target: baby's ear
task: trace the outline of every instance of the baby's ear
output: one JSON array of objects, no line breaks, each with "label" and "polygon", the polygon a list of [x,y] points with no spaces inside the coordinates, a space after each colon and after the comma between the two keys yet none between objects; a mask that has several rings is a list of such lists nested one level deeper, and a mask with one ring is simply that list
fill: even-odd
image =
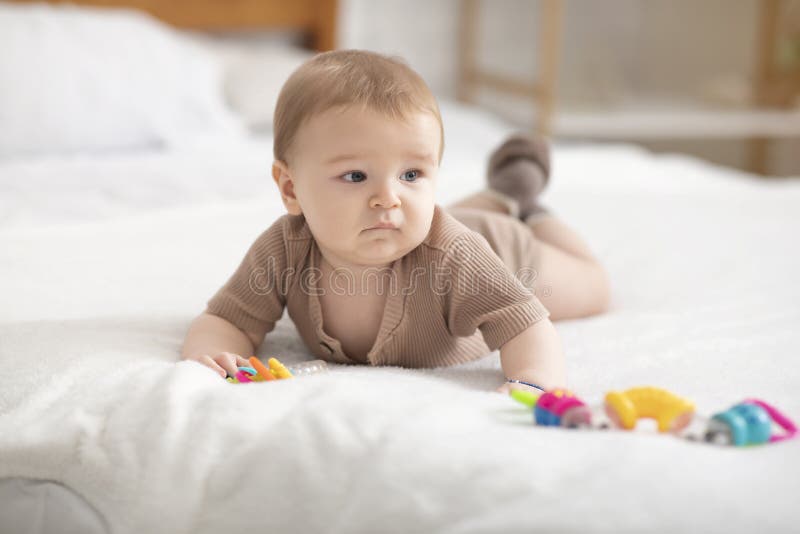
[{"label": "baby's ear", "polygon": [[293,215],[298,215],[303,213],[294,191],[294,182],[288,167],[285,162],[279,160],[275,160],[272,167],[272,176],[278,187],[284,204],[288,212]]}]

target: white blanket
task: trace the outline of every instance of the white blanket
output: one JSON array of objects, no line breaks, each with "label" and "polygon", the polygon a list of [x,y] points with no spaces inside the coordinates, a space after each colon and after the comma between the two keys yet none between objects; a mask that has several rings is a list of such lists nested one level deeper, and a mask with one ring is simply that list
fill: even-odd
[{"label": "white blanket", "polygon": [[[530,412],[494,390],[502,378],[497,352],[470,365],[433,370],[333,366],[329,374],[272,383],[230,385],[199,364],[176,361],[188,323],[238,264],[248,245],[283,209],[270,187],[264,143],[237,150],[154,165],[171,185],[214,167],[227,182],[266,179],[264,191],[249,199],[216,190],[188,205],[166,202],[125,210],[126,199],[94,194],[81,213],[80,190],[64,186],[62,203],[44,184],[88,174],[127,184],[143,167],[114,160],[0,164],[0,192],[6,205],[28,207],[8,214],[0,236],[0,476],[57,480],[81,495],[105,518],[112,532],[393,532],[498,532],[503,530],[581,532],[790,531],[800,522],[795,499],[800,492],[800,440],[750,449],[718,448],[658,434],[645,422],[637,432],[581,432],[532,426]],[[599,317],[556,323],[567,353],[570,387],[590,403],[598,402],[606,391],[642,385],[662,386],[694,401],[700,413],[718,412],[749,396],[765,398],[799,420],[800,258],[797,246],[799,181],[766,182],[682,157],[657,157],[626,146],[557,148],[554,175],[543,201],[585,238],[610,271],[613,287],[612,311]],[[480,134],[458,136],[452,127],[438,199],[443,204],[480,187],[487,154],[506,130],[490,125]],[[285,315],[258,354],[293,362],[311,357]],[[50,218],[33,198],[34,188],[13,178],[40,173],[41,199],[62,211]],[[167,187],[161,196],[191,194],[191,190]]]}]

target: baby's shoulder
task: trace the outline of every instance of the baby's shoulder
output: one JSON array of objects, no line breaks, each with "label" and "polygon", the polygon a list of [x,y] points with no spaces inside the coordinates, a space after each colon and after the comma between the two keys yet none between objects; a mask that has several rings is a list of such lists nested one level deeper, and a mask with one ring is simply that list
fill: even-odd
[{"label": "baby's shoulder", "polygon": [[308,239],[312,237],[304,216],[300,215],[292,215],[287,213],[275,219],[256,239],[256,243],[279,242],[285,242]]},{"label": "baby's shoulder", "polygon": [[309,230],[305,218],[301,215],[297,216],[288,214],[284,214],[276,219],[271,225],[258,236],[251,246],[251,250],[261,259],[271,258],[275,260],[281,259],[292,264],[296,258],[306,255],[312,235]]},{"label": "baby's shoulder", "polygon": [[484,249],[490,245],[481,234],[469,228],[437,204],[435,208],[430,230],[422,244],[432,250],[436,251],[443,256],[453,256],[461,252],[476,248]]}]

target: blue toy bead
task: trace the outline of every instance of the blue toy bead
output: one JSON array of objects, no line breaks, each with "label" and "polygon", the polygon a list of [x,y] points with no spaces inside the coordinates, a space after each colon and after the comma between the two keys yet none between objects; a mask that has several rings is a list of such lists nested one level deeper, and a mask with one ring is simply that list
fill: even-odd
[{"label": "blue toy bead", "polygon": [[561,418],[554,413],[542,407],[536,406],[534,409],[534,415],[536,423],[543,426],[560,426],[561,422]]},{"label": "blue toy bead", "polygon": [[772,430],[772,421],[768,413],[761,406],[747,403],[740,403],[723,412],[714,415],[713,419],[721,421],[730,428],[734,446],[741,446],[761,444],[769,441]]},{"label": "blue toy bead", "polygon": [[742,403],[733,407],[745,420],[749,429],[748,438],[748,444],[761,444],[769,441],[772,431],[772,419],[763,407],[754,404]]},{"label": "blue toy bead", "polygon": [[254,368],[247,366],[241,366],[237,368],[239,369],[238,370],[242,371],[252,376],[256,376],[257,372]]}]

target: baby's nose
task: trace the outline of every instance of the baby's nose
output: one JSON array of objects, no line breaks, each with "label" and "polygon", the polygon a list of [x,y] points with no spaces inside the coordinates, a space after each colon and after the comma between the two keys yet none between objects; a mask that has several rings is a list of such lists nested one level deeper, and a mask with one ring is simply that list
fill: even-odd
[{"label": "baby's nose", "polygon": [[377,190],[373,194],[370,200],[370,207],[382,207],[386,208],[398,206],[400,205],[400,200],[398,195],[391,183],[383,182]]}]

